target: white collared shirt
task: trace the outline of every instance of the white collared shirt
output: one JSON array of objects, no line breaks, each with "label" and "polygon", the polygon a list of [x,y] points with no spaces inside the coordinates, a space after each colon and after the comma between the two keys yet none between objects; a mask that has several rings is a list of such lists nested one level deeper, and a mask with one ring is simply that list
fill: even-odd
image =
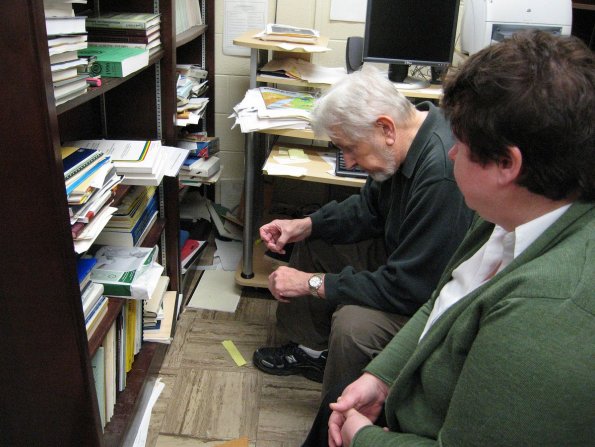
[{"label": "white collared shirt", "polygon": [[568,204],[521,225],[511,232],[507,232],[504,228],[496,225],[488,241],[470,258],[458,266],[452,273],[452,279],[445,284],[436,300],[425,327],[420,337],[420,341],[432,326],[447,310],[461,299],[489,280],[508,265],[518,256],[560,217],[564,214],[571,204]]}]

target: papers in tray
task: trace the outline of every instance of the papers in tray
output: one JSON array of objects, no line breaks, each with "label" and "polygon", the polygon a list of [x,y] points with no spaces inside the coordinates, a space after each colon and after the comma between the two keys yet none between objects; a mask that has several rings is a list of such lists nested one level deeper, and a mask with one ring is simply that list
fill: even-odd
[{"label": "papers in tray", "polygon": [[306,81],[313,84],[332,84],[338,81],[347,74],[344,67],[323,67],[309,62],[302,59],[292,58],[287,58],[283,59],[275,59],[270,61],[259,70],[260,75],[268,75],[276,77],[282,77]]},{"label": "papers in tray", "polygon": [[244,133],[267,129],[295,129],[302,130],[310,128],[311,111],[315,103],[315,98],[309,93],[282,90],[264,87],[247,90],[244,100],[234,107],[234,112],[228,118],[236,118],[232,129],[239,124],[242,132]]}]

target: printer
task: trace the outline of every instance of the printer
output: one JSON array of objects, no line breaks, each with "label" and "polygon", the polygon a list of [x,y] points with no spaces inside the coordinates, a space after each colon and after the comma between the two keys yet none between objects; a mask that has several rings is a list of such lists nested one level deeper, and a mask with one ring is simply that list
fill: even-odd
[{"label": "printer", "polygon": [[572,0],[465,0],[463,18],[461,28],[461,51],[468,54],[472,54],[493,43],[499,42],[517,32],[522,30],[533,29],[543,30],[558,35],[570,35],[572,22]]}]

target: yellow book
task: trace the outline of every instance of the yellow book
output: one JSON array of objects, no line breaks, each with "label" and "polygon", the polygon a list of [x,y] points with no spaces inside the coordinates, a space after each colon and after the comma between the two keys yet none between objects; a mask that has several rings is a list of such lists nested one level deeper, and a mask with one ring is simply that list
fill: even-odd
[{"label": "yellow book", "polygon": [[134,359],[135,335],[136,331],[136,308],[137,304],[136,300],[128,300],[126,304],[128,308],[126,326],[126,351],[125,364],[126,368],[125,371],[128,372],[132,369],[132,366]]}]

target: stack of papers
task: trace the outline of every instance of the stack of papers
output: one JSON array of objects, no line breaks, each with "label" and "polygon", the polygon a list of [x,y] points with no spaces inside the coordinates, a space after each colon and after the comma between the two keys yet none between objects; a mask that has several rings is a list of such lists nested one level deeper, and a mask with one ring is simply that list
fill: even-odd
[{"label": "stack of papers", "polygon": [[245,133],[267,129],[293,129],[304,130],[310,128],[311,112],[314,107],[316,99],[311,93],[281,90],[267,87],[262,87],[248,90],[243,100],[234,107],[234,112],[228,117],[236,119],[232,129],[239,124],[242,132]]},{"label": "stack of papers", "polygon": [[110,156],[118,175],[124,175],[123,184],[146,185],[159,185],[165,173],[165,168],[164,157],[161,156],[161,141],[114,140],[80,140],[72,142],[66,144],[72,146],[97,149]]},{"label": "stack of papers", "polygon": [[289,25],[275,24],[267,24],[265,30],[254,37],[267,41],[276,41],[297,43],[310,44],[316,44],[320,33],[316,30],[307,28],[301,28]]},{"label": "stack of papers", "polygon": [[164,175],[176,177],[182,165],[188,154],[188,150],[174,147],[162,146],[160,141],[112,140],[80,140],[66,143],[69,146],[91,148],[96,149],[111,157],[112,162],[116,169],[117,174],[123,176],[122,185],[134,185],[157,186],[162,182]]},{"label": "stack of papers", "polygon": [[285,58],[281,59],[274,59],[265,64],[258,72],[262,75],[268,75],[276,77],[281,77],[306,81],[312,84],[333,84],[342,78],[347,75],[345,67],[324,67],[314,64],[302,59],[294,58]]}]

